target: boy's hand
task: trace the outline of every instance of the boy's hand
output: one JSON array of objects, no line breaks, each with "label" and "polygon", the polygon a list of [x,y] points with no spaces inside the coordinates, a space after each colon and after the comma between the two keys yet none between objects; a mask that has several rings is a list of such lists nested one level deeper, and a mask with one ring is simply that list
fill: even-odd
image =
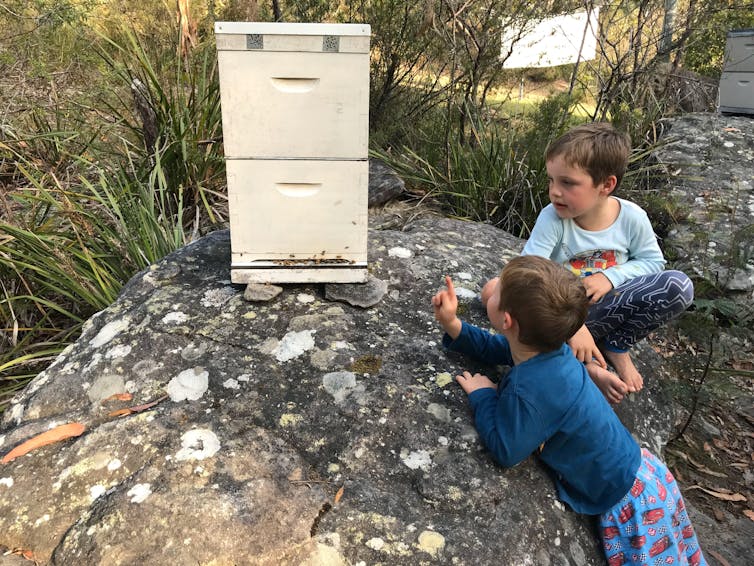
[{"label": "boy's hand", "polygon": [[604,368],[607,367],[604,357],[597,346],[591,334],[586,325],[583,325],[568,341],[568,345],[570,346],[578,360],[586,364],[594,361]]},{"label": "boy's hand", "polygon": [[488,377],[477,373],[472,376],[469,371],[464,371],[462,375],[457,375],[456,380],[461,386],[464,391],[467,395],[478,389],[487,388],[497,389],[497,385],[491,381]]},{"label": "boy's hand", "polygon": [[447,275],[445,278],[447,289],[439,291],[432,299],[432,304],[436,320],[440,323],[447,334],[454,340],[460,335],[462,325],[461,321],[457,318],[457,314],[458,301],[451,278]]},{"label": "boy's hand", "polygon": [[613,289],[613,286],[609,279],[602,273],[597,273],[592,275],[587,276],[582,279],[582,283],[586,290],[587,297],[590,299],[590,304],[594,304],[607,294],[607,293]]}]

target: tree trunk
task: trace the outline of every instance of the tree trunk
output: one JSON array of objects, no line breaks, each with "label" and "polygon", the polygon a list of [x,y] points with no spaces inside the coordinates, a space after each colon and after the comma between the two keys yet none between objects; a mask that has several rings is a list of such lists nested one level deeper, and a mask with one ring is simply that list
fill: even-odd
[{"label": "tree trunk", "polygon": [[662,33],[658,49],[658,59],[665,62],[669,61],[670,52],[672,48],[673,33],[675,25],[676,5],[678,0],[665,0],[664,5],[664,15]]}]

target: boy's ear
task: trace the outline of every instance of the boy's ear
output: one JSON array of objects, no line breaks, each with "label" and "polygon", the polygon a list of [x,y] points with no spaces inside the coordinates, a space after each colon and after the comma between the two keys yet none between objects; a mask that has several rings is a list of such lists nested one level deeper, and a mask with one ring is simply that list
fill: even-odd
[{"label": "boy's ear", "polygon": [[600,187],[600,191],[607,196],[611,194],[615,189],[617,185],[617,177],[614,175],[610,175],[602,182]]},{"label": "boy's ear", "polygon": [[515,319],[512,317],[508,311],[503,311],[503,328],[504,330],[508,330],[512,328],[515,323]]}]

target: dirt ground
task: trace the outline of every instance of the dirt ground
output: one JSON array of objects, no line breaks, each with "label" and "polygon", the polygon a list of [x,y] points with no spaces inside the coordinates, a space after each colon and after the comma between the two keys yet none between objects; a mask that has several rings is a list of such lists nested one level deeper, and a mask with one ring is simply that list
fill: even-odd
[{"label": "dirt ground", "polygon": [[725,355],[719,341],[731,343],[730,338],[724,336],[713,343],[711,357],[709,347],[701,348],[670,330],[664,337],[651,337],[654,348],[665,360],[666,368],[671,375],[668,389],[673,399],[676,418],[675,436],[667,446],[664,456],[680,485],[687,503],[705,517],[692,517],[705,555],[711,565],[736,566],[754,563],[754,346],[751,339],[735,339],[733,353]]}]

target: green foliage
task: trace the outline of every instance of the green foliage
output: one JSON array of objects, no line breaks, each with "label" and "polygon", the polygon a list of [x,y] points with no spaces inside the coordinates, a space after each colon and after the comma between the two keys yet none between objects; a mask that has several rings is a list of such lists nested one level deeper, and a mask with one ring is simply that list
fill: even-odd
[{"label": "green foliage", "polygon": [[[92,127],[62,105],[44,111],[37,109],[22,114],[0,131],[0,177],[11,184],[0,204],[0,279],[3,283],[0,308],[0,409],[10,396],[78,335],[83,320],[114,302],[122,286],[132,275],[189,241],[188,228],[197,233],[204,226],[222,220],[224,204],[220,194],[224,184],[224,163],[220,149],[221,127],[215,53],[211,48],[199,49],[185,59],[157,46],[144,47],[132,32],[124,31],[122,45],[107,37],[100,53],[119,82],[110,85],[106,106],[110,111],[110,122]],[[152,122],[140,121],[130,109],[131,87],[135,79],[142,81],[144,97]]]},{"label": "green foliage", "polygon": [[30,189],[10,193],[10,204],[16,212],[13,223],[0,222],[0,279],[10,282],[2,287],[4,295],[0,303],[0,366],[0,380],[16,384],[31,375],[26,370],[63,349],[77,335],[83,320],[112,303],[123,285],[132,275],[185,243],[180,202],[176,211],[168,210],[167,188],[158,173],[142,184],[125,170],[110,172],[89,163],[80,163],[95,172],[93,182],[81,176],[63,186],[54,176],[20,163],[17,168],[30,185]]},{"label": "green foliage", "polygon": [[719,77],[722,69],[724,54],[728,31],[738,29],[749,29],[754,28],[754,2],[735,2],[728,0],[717,1],[707,3],[706,8],[699,16],[702,21],[695,27],[690,35],[684,56],[684,63],[687,68],[701,74],[715,78]]},{"label": "green foliage", "polygon": [[121,44],[105,37],[107,49],[102,49],[101,54],[121,85],[115,87],[117,104],[108,104],[114,119],[128,130],[130,136],[124,139],[128,159],[134,158],[150,177],[159,176],[165,192],[165,205],[175,215],[179,201],[184,209],[190,212],[189,219],[207,216],[212,224],[222,221],[222,213],[214,204],[225,182],[224,162],[221,150],[222,128],[216,54],[212,46],[203,44],[188,61],[173,53],[159,52],[152,56],[134,33],[126,29],[121,32],[124,40]]}]

